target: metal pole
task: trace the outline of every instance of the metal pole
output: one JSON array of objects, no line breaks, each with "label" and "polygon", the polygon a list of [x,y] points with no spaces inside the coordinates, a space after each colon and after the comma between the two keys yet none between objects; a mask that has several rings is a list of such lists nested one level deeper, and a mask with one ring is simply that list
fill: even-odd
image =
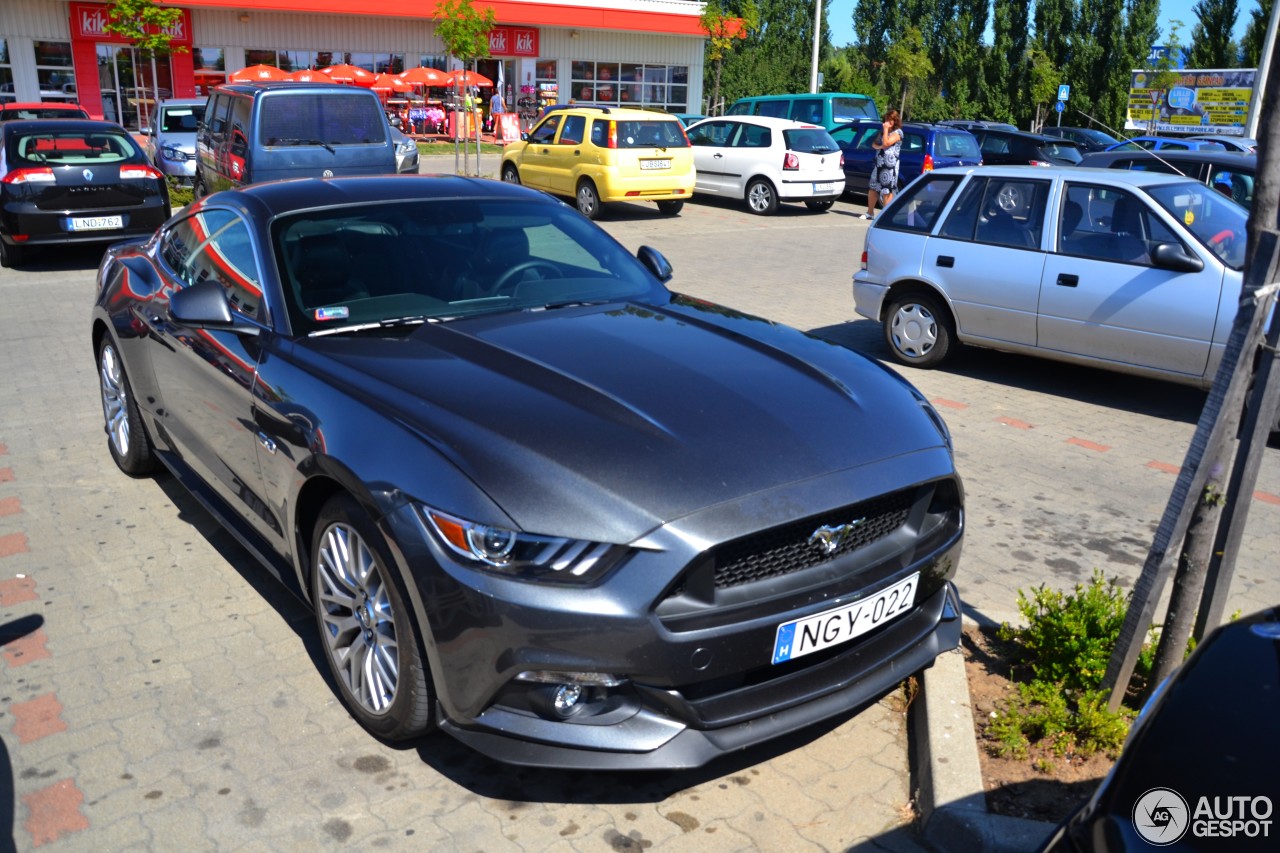
[{"label": "metal pole", "polygon": [[1272,57],[1274,52],[1277,29],[1277,23],[1280,18],[1280,3],[1275,3],[1273,6],[1260,58],[1244,134],[1246,138],[1256,139],[1262,103]]},{"label": "metal pole", "polygon": [[814,32],[812,50],[810,93],[818,93],[818,76],[819,54],[821,39],[822,0],[815,0]]}]

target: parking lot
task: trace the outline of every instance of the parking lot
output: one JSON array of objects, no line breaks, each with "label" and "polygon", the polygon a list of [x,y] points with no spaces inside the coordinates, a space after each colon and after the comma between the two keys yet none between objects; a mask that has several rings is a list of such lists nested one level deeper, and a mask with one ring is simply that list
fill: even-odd
[{"label": "parking lot", "polygon": [[[12,791],[0,796],[0,850],[10,836],[18,849],[93,850],[379,848],[461,850],[841,850],[863,843],[902,850],[912,791],[902,701],[892,695],[855,715],[693,773],[624,775],[551,772],[508,767],[482,759],[441,735],[397,750],[370,738],[343,710],[326,676],[310,610],[283,592],[171,478],[130,480],[119,473],[106,452],[97,379],[87,337],[98,251],[46,252],[23,271],[0,270],[0,618],[8,644],[4,646],[0,778]],[[1083,582],[1096,567],[1131,584],[1141,566],[1204,400],[1197,390],[1015,356],[968,350],[943,372],[899,369],[936,404],[951,427],[966,488],[969,530],[956,581],[970,616],[1015,619],[1017,589]],[[618,205],[600,223],[632,250],[649,243],[663,251],[675,266],[674,289],[785,323],[882,360],[886,355],[877,325],[855,316],[849,287],[867,225],[853,217],[863,206],[844,201],[824,215],[786,204],[775,217],[752,217],[741,204],[694,201],[672,219],[645,205]],[[1267,450],[1228,609],[1250,611],[1280,601],[1280,573],[1273,560],[1280,527],[1280,450]]]}]

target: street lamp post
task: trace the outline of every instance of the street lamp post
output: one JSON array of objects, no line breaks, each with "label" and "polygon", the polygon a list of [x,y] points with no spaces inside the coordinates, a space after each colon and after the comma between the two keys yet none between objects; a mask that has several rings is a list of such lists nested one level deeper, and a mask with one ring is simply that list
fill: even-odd
[{"label": "street lamp post", "polygon": [[818,74],[819,54],[821,35],[822,0],[815,0],[814,33],[813,37],[811,70],[810,93],[818,93]]}]

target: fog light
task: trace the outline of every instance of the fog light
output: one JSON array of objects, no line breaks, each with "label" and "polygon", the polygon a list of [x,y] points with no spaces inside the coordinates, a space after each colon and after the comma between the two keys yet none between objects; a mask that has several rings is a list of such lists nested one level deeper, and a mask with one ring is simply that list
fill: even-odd
[{"label": "fog light", "polygon": [[556,688],[553,699],[553,706],[557,714],[567,717],[574,713],[583,694],[583,688],[576,684],[564,684]]}]

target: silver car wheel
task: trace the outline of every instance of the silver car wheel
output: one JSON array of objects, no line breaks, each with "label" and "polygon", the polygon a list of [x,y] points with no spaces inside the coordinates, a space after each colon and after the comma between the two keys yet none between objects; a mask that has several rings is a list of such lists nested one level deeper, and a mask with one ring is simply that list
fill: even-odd
[{"label": "silver car wheel", "polygon": [[598,211],[598,199],[594,187],[587,182],[583,182],[577,189],[577,206],[579,211],[585,216],[590,219],[594,219]]},{"label": "silver car wheel", "polygon": [[106,430],[113,447],[119,457],[124,457],[128,455],[130,444],[130,425],[128,415],[128,399],[120,363],[114,347],[109,344],[102,347],[100,359],[100,383]]},{"label": "silver car wheel", "polygon": [[1001,210],[1007,213],[1014,213],[1019,211],[1023,208],[1022,193],[1020,188],[1011,184],[1006,184],[998,191],[997,198],[997,202]]},{"label": "silver car wheel", "polygon": [[936,318],[922,305],[913,302],[902,305],[895,313],[891,321],[892,336],[895,348],[905,356],[912,358],[920,358],[928,354],[938,342],[938,331]]},{"label": "silver car wheel", "polygon": [[759,181],[752,184],[748,189],[748,205],[754,213],[766,213],[772,211],[775,205],[772,188],[765,181]]},{"label": "silver car wheel", "polygon": [[328,654],[348,693],[368,712],[375,715],[386,714],[395,699],[399,678],[399,650],[392,607],[386,582],[369,547],[352,527],[335,522],[324,532],[317,562],[320,600],[317,604]]}]

